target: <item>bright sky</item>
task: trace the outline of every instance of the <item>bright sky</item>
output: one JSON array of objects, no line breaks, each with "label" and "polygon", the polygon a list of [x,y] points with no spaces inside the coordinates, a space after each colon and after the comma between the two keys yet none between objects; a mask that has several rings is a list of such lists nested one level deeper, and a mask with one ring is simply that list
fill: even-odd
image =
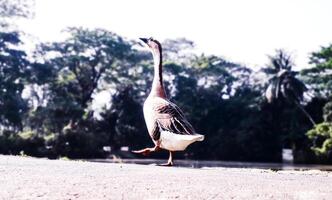
[{"label": "bright sky", "polygon": [[19,24],[23,29],[38,37],[43,41],[57,40],[61,38],[60,31],[68,26],[80,26],[92,28],[105,28],[129,39],[136,39],[143,36],[148,37],[152,36],[157,39],[162,40],[169,38],[185,37],[195,42],[198,50],[208,54],[214,54],[223,56],[227,59],[252,66],[263,66],[267,61],[266,54],[272,54],[276,48],[284,48],[293,54],[296,64],[299,68],[308,66],[308,56],[310,52],[318,50],[320,46],[325,46],[332,43],[332,0],[180,0],[116,0],[36,0],[36,15],[34,20]]}]

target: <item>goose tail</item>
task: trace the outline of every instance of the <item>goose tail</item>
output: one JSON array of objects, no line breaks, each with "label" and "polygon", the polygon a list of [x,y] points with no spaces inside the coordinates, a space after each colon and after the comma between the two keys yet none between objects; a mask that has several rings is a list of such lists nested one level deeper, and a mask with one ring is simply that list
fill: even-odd
[{"label": "goose tail", "polygon": [[201,134],[196,134],[194,135],[196,139],[196,141],[203,141],[205,138],[205,136]]}]

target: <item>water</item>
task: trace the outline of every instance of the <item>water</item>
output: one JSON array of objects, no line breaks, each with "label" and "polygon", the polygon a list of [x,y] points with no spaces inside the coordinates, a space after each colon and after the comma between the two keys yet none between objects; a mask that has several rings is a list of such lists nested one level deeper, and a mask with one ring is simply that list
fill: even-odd
[{"label": "water", "polygon": [[[319,165],[303,164],[281,163],[269,163],[247,162],[224,161],[190,160],[175,160],[174,162],[176,167],[202,168],[210,167],[243,168],[249,168],[264,169],[277,170],[275,171],[282,170],[313,170],[332,171],[332,165]],[[138,164],[147,165],[158,165],[167,162],[167,160],[153,159],[91,159],[90,161],[95,162],[118,163]]]}]

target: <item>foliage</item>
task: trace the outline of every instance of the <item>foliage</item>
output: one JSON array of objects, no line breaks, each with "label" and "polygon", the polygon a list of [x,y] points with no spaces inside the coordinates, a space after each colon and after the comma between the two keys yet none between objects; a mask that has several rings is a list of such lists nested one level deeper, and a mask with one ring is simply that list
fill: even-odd
[{"label": "foliage", "polygon": [[0,18],[1,16],[0,27],[2,29],[10,29],[13,23],[13,19],[22,18],[28,18],[33,17],[34,13],[32,8],[34,7],[35,0],[0,0]]},{"label": "foliage", "polygon": [[310,58],[310,63],[314,65],[314,67],[307,69],[302,70],[301,74],[303,77],[303,79],[306,83],[311,85],[311,89],[315,92],[315,96],[319,96],[323,98],[327,98],[331,96],[332,86],[332,44],[328,45],[330,46],[325,47],[321,47],[321,49],[317,52],[312,53],[311,57]]},{"label": "foliage", "polygon": [[[64,42],[60,42],[48,44],[44,44],[40,46],[39,53],[44,56],[45,61],[44,68],[49,70],[48,77],[43,77],[43,82],[47,85],[49,98],[46,107],[41,107],[37,110],[39,114],[43,114],[52,115],[54,121],[48,124],[54,127],[48,127],[51,131],[56,132],[61,131],[67,123],[76,124],[81,120],[85,120],[92,112],[89,106],[91,104],[93,94],[99,89],[98,86],[106,82],[115,81],[119,75],[118,69],[125,66],[119,64],[117,60],[125,58],[125,53],[130,50],[130,46],[124,42],[120,37],[112,33],[99,29],[92,31],[85,29],[75,28],[71,28],[67,30],[72,36]],[[37,70],[35,78],[37,83],[40,78]],[[42,112],[45,108],[48,112]]]},{"label": "foliage", "polygon": [[206,138],[202,145],[198,144],[191,145],[184,156],[190,158],[212,159],[235,160],[266,161],[281,161],[281,146],[277,135],[267,129],[263,124],[268,125],[265,117],[260,117],[260,112],[262,108],[258,104],[262,102],[262,97],[260,91],[253,89],[249,82],[251,72],[248,68],[229,62],[217,56],[206,56],[202,55],[194,58],[190,63],[192,67],[182,66],[175,63],[168,63],[164,66],[166,73],[177,74],[169,85],[170,87],[171,100],[177,103],[184,111],[199,133],[205,134]]},{"label": "foliage", "polygon": [[0,3],[0,16],[3,17],[28,17],[32,15],[32,13],[30,7],[34,2],[30,0],[1,0]]},{"label": "foliage", "polygon": [[0,32],[0,121],[1,125],[5,127],[10,128],[20,129],[22,115],[26,109],[26,104],[21,95],[24,87],[24,83],[28,75],[28,69],[29,63],[26,58],[26,54],[24,51],[17,49],[17,45],[21,43],[19,34],[16,32]]},{"label": "foliage", "polygon": [[332,122],[332,101],[329,102],[324,106],[323,111],[323,117],[325,121]]},{"label": "foliage", "polygon": [[[30,102],[36,102],[30,104],[30,111],[26,117],[25,124],[26,129],[36,130],[43,135],[50,135],[55,134],[54,140],[47,144],[54,151],[62,156],[77,157],[97,155],[102,155],[99,152],[107,143],[110,134],[108,130],[104,130],[99,133],[100,138],[92,139],[95,131],[98,129],[94,117],[93,119],[94,111],[91,106],[95,94],[106,87],[113,88],[122,81],[122,73],[126,73],[128,66],[127,60],[131,60],[131,46],[119,36],[105,30],[99,29],[91,31],[87,29],[77,28],[70,28],[66,31],[72,35],[66,41],[46,44],[41,44],[36,53],[40,60],[32,65],[29,88],[30,92]],[[90,142],[75,147],[79,138]],[[73,144],[72,146],[66,147],[66,144]]]},{"label": "foliage", "polygon": [[[332,125],[331,110],[332,101],[326,103],[323,109],[323,114],[324,122],[321,123],[316,126],[312,129],[307,132],[307,135],[309,139],[313,142],[313,146],[312,148],[316,154],[320,155],[331,156],[332,156],[332,147],[331,143],[332,139]],[[329,158],[332,159],[332,157]]]},{"label": "foliage", "polygon": [[308,90],[304,83],[295,77],[297,73],[291,70],[293,65],[291,58],[287,53],[282,50],[277,50],[275,56],[269,56],[271,64],[268,68],[262,69],[267,73],[274,73],[275,75],[270,79],[268,89],[267,87],[265,95],[269,103],[277,100],[285,102],[296,105],[307,117],[314,126],[316,124],[310,115],[303,107],[300,103],[303,99],[304,92]]},{"label": "foliage", "polygon": [[299,102],[303,100],[303,93],[307,90],[305,85],[302,82],[295,78],[296,72],[291,71],[292,67],[292,63],[291,58],[287,53],[282,50],[277,50],[276,55],[274,56],[269,56],[271,64],[268,68],[264,68],[263,71],[270,74],[274,74],[274,76],[270,79],[270,83],[266,91],[266,97],[269,103],[275,100],[282,98],[291,102],[296,101],[294,102]]},{"label": "foliage", "polygon": [[[103,157],[107,155],[103,150],[103,146],[110,146],[113,153],[120,152],[120,147],[127,146],[131,149],[137,149],[152,143],[147,133],[142,112],[142,105],[149,91],[152,80],[153,71],[151,55],[146,52],[138,52],[132,48],[132,43],[113,33],[100,29],[91,30],[80,28],[70,28],[66,30],[71,36],[65,41],[41,44],[36,51],[34,62],[27,62],[28,66],[23,73],[25,82],[19,93],[27,92],[25,104],[29,109],[19,115],[25,119],[21,122],[24,133],[35,133],[29,140],[15,137],[23,134],[13,132],[11,137],[2,136],[2,140],[11,143],[18,141],[19,146],[6,147],[5,153],[18,153],[23,151],[27,155],[76,158],[97,157]],[[244,66],[229,62],[221,57],[190,54],[177,58],[176,53],[181,47],[164,48],[166,59],[164,66],[165,86],[170,99],[181,107],[198,132],[206,135],[206,140],[202,143],[192,145],[182,156],[188,158],[263,161],[277,162],[281,160],[281,149],[285,140],[289,137],[295,139],[298,135],[290,136],[286,132],[305,131],[306,126],[304,120],[292,120],[276,125],[275,120],[281,121],[282,116],[287,116],[291,119],[299,118],[299,114],[290,110],[286,110],[281,114],[276,114],[278,109],[271,105],[266,103],[261,95],[262,85],[252,80],[253,72]],[[110,99],[106,104],[97,111],[94,105],[97,95],[103,92],[109,93]],[[169,44],[190,48],[190,42],[184,40],[168,42]],[[287,80],[295,77],[288,77],[283,74],[280,82],[286,85],[294,82]],[[27,150],[22,143],[35,147],[36,151]],[[290,90],[283,95],[295,94]],[[302,99],[291,96],[296,102]],[[38,141],[35,146],[28,141]],[[8,140],[14,136],[15,140]]]},{"label": "foliage", "polygon": [[0,135],[0,153],[3,154],[11,154],[18,155],[22,154],[27,155],[41,156],[45,156],[46,155],[45,148],[45,144],[43,138],[37,135],[36,132],[29,131],[27,132],[19,132],[18,134],[14,132],[6,130]]},{"label": "foliage", "polygon": [[323,160],[326,162],[326,161],[330,161],[331,163],[332,157],[332,123],[326,122],[324,122],[319,124],[312,129],[307,132],[308,139],[309,138],[312,142],[313,146],[311,148],[315,153],[317,155]]},{"label": "foliage", "polygon": [[311,142],[311,148],[316,155],[318,156],[319,162],[332,163],[332,114],[332,102],[330,98],[332,90],[331,83],[331,78],[332,78],[330,73],[332,69],[332,45],[326,47],[322,47],[320,51],[312,53],[311,62],[316,65],[313,68],[304,70],[303,74],[308,77],[306,80],[307,82],[312,84],[312,87],[316,94],[316,95],[329,100],[323,108],[323,117],[324,121],[318,124],[312,129],[307,132],[307,136]]},{"label": "foliage", "polygon": [[[79,158],[84,157],[102,157],[106,155],[103,150],[103,146],[111,146],[113,154],[119,150],[121,146],[128,146],[132,150],[152,143],[147,133],[143,118],[142,105],[149,91],[152,79],[153,72],[150,54],[133,50],[131,43],[112,33],[101,29],[91,30],[79,28],[71,28],[67,30],[71,35],[66,41],[41,44],[35,54],[35,62],[30,64],[25,89],[29,91],[26,97],[30,111],[24,114],[23,131],[36,133],[36,137],[30,138],[38,140],[40,145],[36,153],[18,148],[17,152],[23,151],[30,155],[38,156]],[[169,98],[181,107],[197,131],[206,135],[206,141],[201,144],[192,145],[183,156],[187,158],[264,161],[281,161],[281,141],[279,135],[273,131],[267,131],[273,122],[269,116],[270,111],[266,108],[258,86],[250,80],[253,71],[243,66],[229,62],[219,56],[191,55],[187,58],[183,57],[164,63],[165,84]],[[106,91],[110,93],[110,100],[99,112],[98,119],[92,105],[97,94]],[[178,47],[174,47],[169,50],[165,47],[165,55],[173,55]],[[182,41],[172,42],[177,45],[183,46]]]}]

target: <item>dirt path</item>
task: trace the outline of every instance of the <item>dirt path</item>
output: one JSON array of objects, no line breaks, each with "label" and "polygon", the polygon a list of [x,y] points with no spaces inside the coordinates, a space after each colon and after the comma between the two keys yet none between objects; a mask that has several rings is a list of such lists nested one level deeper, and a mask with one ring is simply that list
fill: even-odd
[{"label": "dirt path", "polygon": [[332,172],[311,171],[277,171],[254,169],[224,168],[205,168],[197,169],[178,167],[169,168],[149,165],[101,163],[73,161],[51,160],[0,155],[0,199],[92,199],[216,199],[327,199],[332,199]]}]

